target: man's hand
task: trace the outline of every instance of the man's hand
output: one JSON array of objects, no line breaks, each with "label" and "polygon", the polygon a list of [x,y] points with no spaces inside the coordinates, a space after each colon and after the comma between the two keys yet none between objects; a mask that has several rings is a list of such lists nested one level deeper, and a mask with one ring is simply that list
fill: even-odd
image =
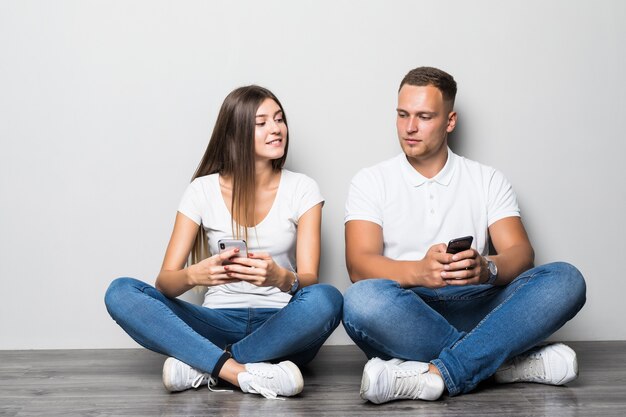
[{"label": "man's hand", "polygon": [[416,263],[417,265],[415,281],[409,286],[420,286],[430,288],[439,288],[444,287],[448,284],[443,275],[445,269],[451,261],[452,255],[446,253],[446,244],[440,243],[430,247],[422,260]]},{"label": "man's hand", "polygon": [[449,285],[456,285],[460,286],[467,285],[474,285],[483,283],[487,281],[489,277],[487,262],[475,249],[469,249],[450,256],[449,260],[443,267],[441,274],[441,278]]}]

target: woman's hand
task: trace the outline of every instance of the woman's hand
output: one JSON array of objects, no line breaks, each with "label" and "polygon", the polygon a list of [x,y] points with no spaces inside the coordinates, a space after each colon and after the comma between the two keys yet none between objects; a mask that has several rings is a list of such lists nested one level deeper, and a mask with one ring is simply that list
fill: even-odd
[{"label": "woman's hand", "polygon": [[191,285],[214,286],[240,281],[238,279],[228,276],[223,262],[236,255],[240,249],[234,248],[219,254],[214,255],[188,267],[187,270],[187,274]]},{"label": "woman's hand", "polygon": [[289,290],[294,275],[286,269],[278,265],[273,259],[269,253],[249,253],[247,258],[236,258],[230,259],[233,263],[224,267],[226,271],[227,276],[233,279],[245,281],[257,286],[264,287],[277,287],[283,291]]}]

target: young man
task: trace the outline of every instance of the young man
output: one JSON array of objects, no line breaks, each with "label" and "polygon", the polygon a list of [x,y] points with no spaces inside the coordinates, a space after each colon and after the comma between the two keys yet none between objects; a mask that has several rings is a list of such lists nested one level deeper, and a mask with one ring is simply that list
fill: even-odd
[{"label": "young man", "polygon": [[[457,115],[453,108],[457,84],[450,75],[436,68],[422,67],[410,71],[401,82],[398,96],[397,131],[403,154],[361,171],[353,178],[347,200],[345,222],[347,267],[353,284],[346,293],[344,303],[344,325],[349,335],[370,359],[363,370],[361,397],[376,404],[398,399],[437,400],[446,388],[450,396],[470,392],[481,381],[493,375],[498,382],[524,381],[560,385],[576,378],[578,371],[575,351],[562,344],[533,348],[574,317],[585,303],[585,282],[579,271],[569,264],[555,263],[533,268],[534,252],[522,223],[516,197],[509,183],[499,171],[456,155],[448,148],[447,137],[455,128]],[[464,236],[473,236],[472,247],[455,254],[447,253],[447,241]],[[488,256],[490,239],[496,254]]]}]

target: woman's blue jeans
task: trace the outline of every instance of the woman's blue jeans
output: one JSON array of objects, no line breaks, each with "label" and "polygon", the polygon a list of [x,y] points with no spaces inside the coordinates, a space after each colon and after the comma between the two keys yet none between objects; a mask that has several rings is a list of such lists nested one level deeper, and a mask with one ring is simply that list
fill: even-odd
[{"label": "woman's blue jeans", "polygon": [[386,360],[393,358],[433,363],[441,373],[449,393],[453,396],[471,391],[481,381],[492,375],[504,361],[537,345],[561,327],[581,309],[586,299],[586,287],[583,275],[574,267],[566,263],[553,263],[527,270],[506,286],[477,285],[469,286],[448,286],[440,289],[416,288],[401,288],[397,282],[386,279],[369,279],[357,282],[348,289],[344,297],[344,326],[348,334],[369,358],[378,357]]},{"label": "woman's blue jeans", "polygon": [[324,284],[318,284],[301,288],[283,309],[259,308],[211,309],[174,298],[168,298],[152,286],[132,278],[118,278],[111,283],[105,295],[105,304],[110,315],[135,341],[146,348],[178,359],[197,369],[217,377],[222,365],[231,356],[224,350],[228,346],[233,359],[241,363],[292,361],[300,366],[312,360],[316,353],[340,322],[343,301],[341,293],[334,287]]}]

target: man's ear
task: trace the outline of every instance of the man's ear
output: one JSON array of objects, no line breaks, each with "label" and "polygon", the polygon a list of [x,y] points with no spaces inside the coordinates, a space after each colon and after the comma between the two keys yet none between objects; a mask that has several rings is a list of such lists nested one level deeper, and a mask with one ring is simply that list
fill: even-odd
[{"label": "man's ear", "polygon": [[446,130],[449,134],[451,132],[455,129],[457,118],[457,113],[453,111],[451,111],[448,116],[448,124]]}]

